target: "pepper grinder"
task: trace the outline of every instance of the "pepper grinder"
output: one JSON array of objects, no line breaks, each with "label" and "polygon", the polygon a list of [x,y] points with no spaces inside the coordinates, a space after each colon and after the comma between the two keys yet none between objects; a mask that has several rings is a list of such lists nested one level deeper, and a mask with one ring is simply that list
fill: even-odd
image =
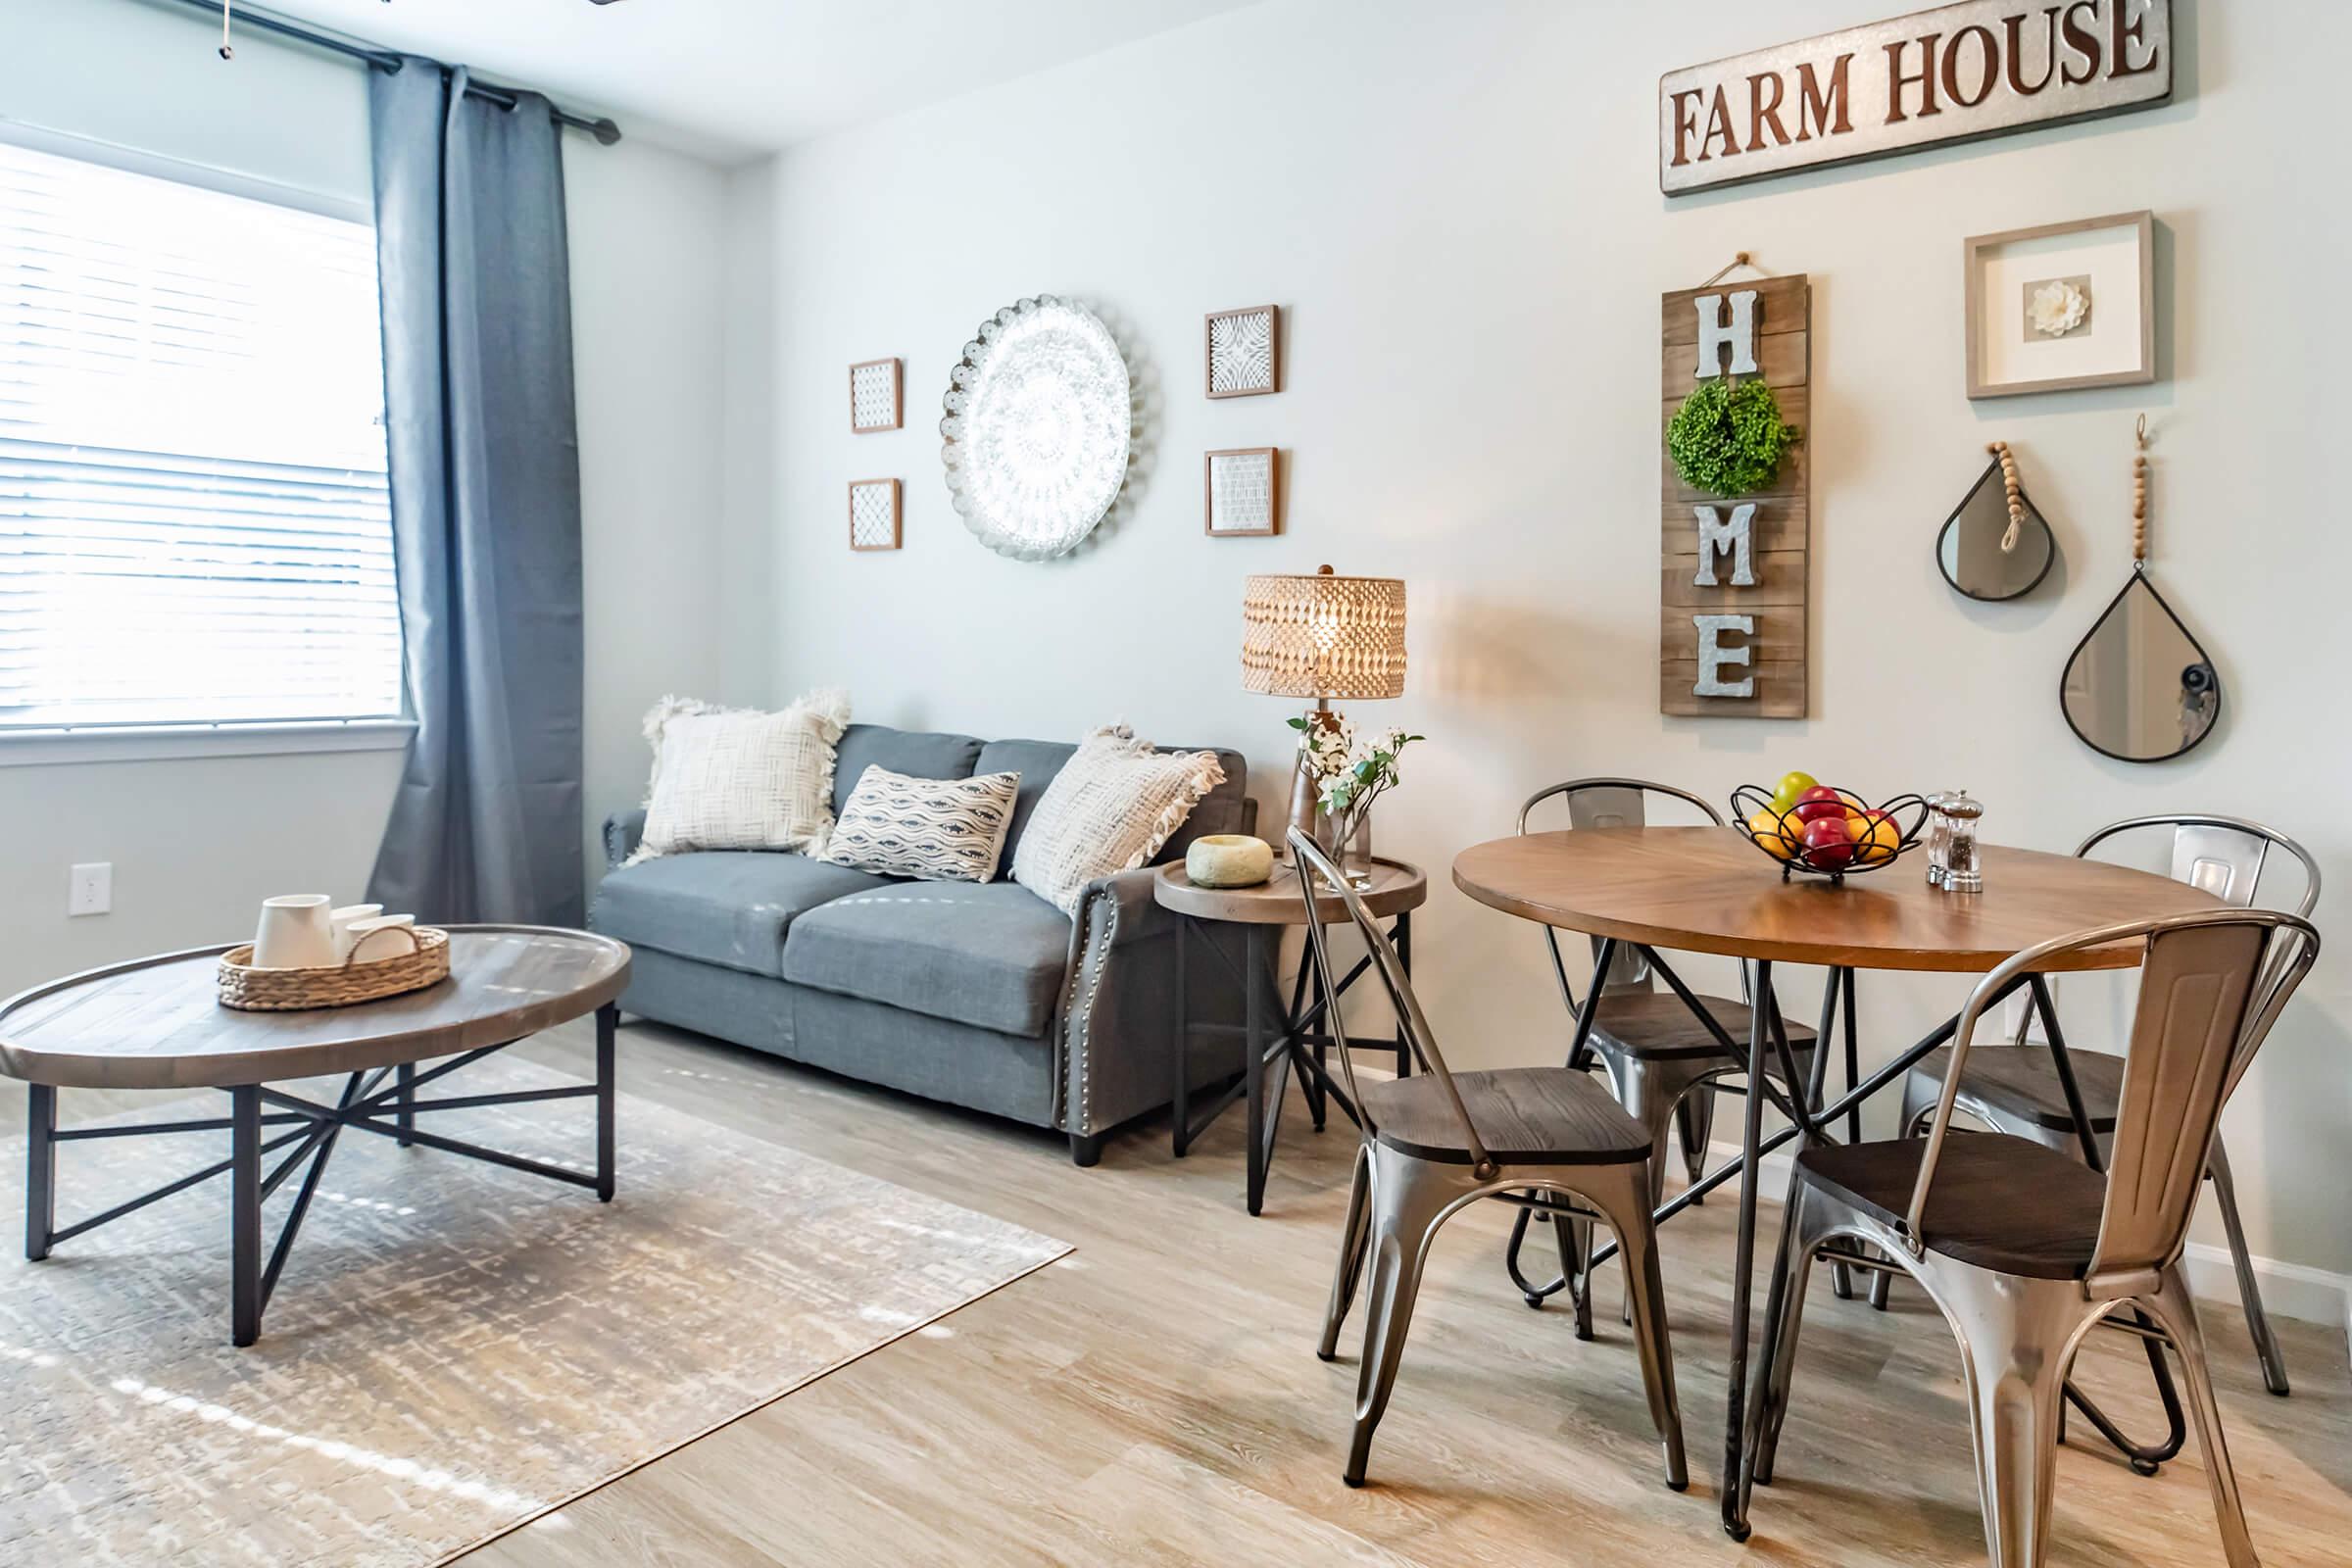
[{"label": "pepper grinder", "polygon": [[1983,891],[1979,830],[1983,807],[1963,790],[1941,798],[1938,809],[1949,821],[1949,839],[1943,887],[1947,892],[1974,893]]}]

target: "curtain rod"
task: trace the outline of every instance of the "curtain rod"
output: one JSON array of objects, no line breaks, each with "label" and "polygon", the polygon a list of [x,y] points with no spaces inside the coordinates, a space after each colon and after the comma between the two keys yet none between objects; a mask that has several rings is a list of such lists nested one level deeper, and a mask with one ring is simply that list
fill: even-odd
[{"label": "curtain rod", "polygon": [[[234,15],[241,24],[304,42],[362,62],[372,68],[396,74],[405,67],[405,57],[392,51],[357,43],[263,12],[240,8]],[[586,131],[601,145],[610,146],[621,140],[621,130],[611,118],[590,119],[550,104],[552,117],[558,123]],[[466,92],[512,109],[518,101],[515,90],[468,78]],[[225,0],[176,0],[180,4],[217,14],[224,9]]]}]

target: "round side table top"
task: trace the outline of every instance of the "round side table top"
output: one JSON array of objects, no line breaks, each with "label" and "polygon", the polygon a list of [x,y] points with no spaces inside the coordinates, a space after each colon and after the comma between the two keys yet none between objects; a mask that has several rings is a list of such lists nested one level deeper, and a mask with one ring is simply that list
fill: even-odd
[{"label": "round side table top", "polygon": [[618,997],[628,980],[631,953],[622,943],[586,932],[531,926],[450,926],[451,976],[419,991],[345,1007],[257,1013],[224,1007],[216,998],[217,960],[231,945],[165,955],[92,970],[23,992],[0,1004],[0,1074],[57,1087],[155,1089],[238,1086],[370,1069],[514,1041],[590,1012]]},{"label": "round side table top", "polygon": [[[1453,880],[1470,897],[1509,913],[1552,926],[1660,948],[1758,959],[1869,969],[1984,973],[2023,949],[2074,932],[2125,920],[2222,907],[2221,900],[2170,877],[2074,857],[1994,846],[1983,847],[1984,891],[1951,895],[1926,885],[1924,862],[1913,858],[1835,884],[1799,873],[1784,883],[1779,866],[1731,827],[1624,827],[1548,832],[1494,840],[1466,849],[1454,861]],[[2127,943],[2059,956],[2052,969],[2127,969],[2141,962],[2142,945]]]},{"label": "round side table top", "polygon": [[[1195,918],[1268,925],[1305,925],[1306,918],[1298,870],[1286,853],[1278,853],[1270,878],[1262,884],[1236,888],[1206,888],[1193,884],[1181,860],[1158,866],[1154,886],[1154,899],[1163,907]],[[1357,890],[1359,900],[1373,916],[1384,917],[1415,909],[1428,900],[1427,877],[1421,869],[1403,862],[1374,858],[1370,888]],[[1317,917],[1323,924],[1345,924],[1350,917],[1339,894],[1319,889],[1316,905]]]}]

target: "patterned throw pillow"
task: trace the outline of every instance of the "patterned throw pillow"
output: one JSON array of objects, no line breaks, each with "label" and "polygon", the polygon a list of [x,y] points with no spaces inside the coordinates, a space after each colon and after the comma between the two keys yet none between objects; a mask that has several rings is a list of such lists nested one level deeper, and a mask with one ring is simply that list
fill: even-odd
[{"label": "patterned throw pillow", "polygon": [[1012,870],[1014,880],[1075,917],[1082,892],[1089,883],[1113,872],[1143,866],[1183,824],[1197,804],[1224,779],[1222,767],[1211,752],[1161,754],[1121,726],[1099,729],[1088,734],[1041,797],[1016,848]]},{"label": "patterned throw pillow", "polygon": [[832,826],[831,796],[837,743],[850,717],[850,698],[840,691],[819,691],[804,696],[781,713],[727,709],[667,697],[648,711],[644,730],[656,753],[642,844],[628,863],[662,855],[696,850],[820,850]]},{"label": "patterned throw pillow", "polygon": [[819,860],[865,871],[934,881],[988,882],[994,877],[1004,838],[1012,818],[1020,774],[1004,772],[948,780],[910,777],[870,763],[855,784]]}]

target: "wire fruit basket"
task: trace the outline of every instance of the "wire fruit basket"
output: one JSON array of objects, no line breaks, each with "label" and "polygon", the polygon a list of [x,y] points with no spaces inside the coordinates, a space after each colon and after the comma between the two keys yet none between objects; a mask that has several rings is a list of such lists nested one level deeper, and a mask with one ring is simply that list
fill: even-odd
[{"label": "wire fruit basket", "polygon": [[1919,845],[1930,808],[1925,798],[1915,793],[1901,794],[1874,806],[1847,789],[1831,789],[1830,795],[1812,794],[1785,810],[1775,806],[1771,790],[1743,784],[1733,791],[1731,803],[1738,820],[1734,830],[1781,866],[1784,881],[1800,871],[1841,883],[1846,876],[1883,869]]}]

